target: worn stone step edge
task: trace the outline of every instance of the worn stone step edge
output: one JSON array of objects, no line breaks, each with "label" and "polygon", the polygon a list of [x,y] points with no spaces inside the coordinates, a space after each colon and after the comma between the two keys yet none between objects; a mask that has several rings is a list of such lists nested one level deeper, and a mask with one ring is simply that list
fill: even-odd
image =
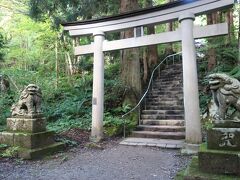
[{"label": "worn stone step edge", "polygon": [[160,114],[150,115],[146,114],[142,114],[141,117],[141,119],[166,119],[164,118],[168,119],[168,118],[172,119],[170,118],[175,119],[177,118],[180,119],[184,118],[184,115],[182,114],[177,115],[179,114],[166,114],[168,115]]},{"label": "worn stone step edge", "polygon": [[184,139],[185,137],[185,133],[183,132],[163,132],[153,131],[155,132],[149,131],[133,131],[131,136],[134,137],[151,138],[155,138],[172,139]]},{"label": "worn stone step edge", "polygon": [[170,114],[168,115],[172,114],[176,114],[176,115],[180,113],[184,114],[184,110],[142,110],[142,114]]},{"label": "worn stone step edge", "polygon": [[136,127],[136,130],[139,131],[154,131],[169,132],[184,132],[185,130],[185,126],[167,126],[161,125],[163,126],[155,125],[140,125]]},{"label": "worn stone step edge", "polygon": [[173,106],[175,107],[162,106],[148,105],[145,106],[147,107],[143,109],[148,110],[160,110],[158,109],[165,110],[184,110],[183,106]]},{"label": "worn stone step edge", "polygon": [[142,120],[141,118],[140,122],[141,121],[143,125],[167,125],[180,126],[184,126],[184,120],[167,119],[160,120],[146,119]]},{"label": "worn stone step edge", "polygon": [[183,147],[184,141],[185,140],[177,140],[163,139],[159,139],[143,138],[127,138],[120,142],[120,145],[133,146],[141,146],[156,147],[170,149],[179,149]]}]

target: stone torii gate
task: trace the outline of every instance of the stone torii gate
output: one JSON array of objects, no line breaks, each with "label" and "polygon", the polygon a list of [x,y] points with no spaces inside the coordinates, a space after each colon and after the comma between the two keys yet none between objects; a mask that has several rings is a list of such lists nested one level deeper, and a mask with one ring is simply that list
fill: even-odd
[{"label": "stone torii gate", "polygon": [[[232,7],[234,3],[234,0],[199,0],[191,1],[181,0],[176,2],[143,10],[131,12],[114,16],[91,20],[67,23],[63,24],[64,30],[68,30],[71,36],[79,36],[94,35],[94,42],[88,45],[84,45],[75,47],[75,55],[94,54],[93,81],[92,112],[92,129],[91,136],[96,140],[103,138],[104,86],[104,52],[108,51],[139,47],[157,44],[182,41],[183,73],[184,108],[185,114],[186,138],[186,143],[190,144],[199,144],[202,140],[200,120],[198,84],[196,57],[196,51],[194,43],[194,39],[210,37],[228,34],[228,27],[226,23],[203,26],[204,27],[194,26],[195,16],[226,8]],[[169,22],[170,21],[179,20],[180,26],[176,31],[166,32],[158,34],[147,35],[143,35],[143,26]],[[109,41],[105,39],[105,33],[107,32],[122,31],[130,28],[134,28],[135,36],[132,38]],[[136,34],[140,31],[141,35]]]}]

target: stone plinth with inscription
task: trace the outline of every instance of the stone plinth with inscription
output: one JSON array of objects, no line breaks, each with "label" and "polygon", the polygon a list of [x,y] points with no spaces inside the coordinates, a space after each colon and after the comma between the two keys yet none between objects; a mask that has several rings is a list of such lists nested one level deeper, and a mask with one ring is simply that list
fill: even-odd
[{"label": "stone plinth with inscription", "polygon": [[207,138],[207,142],[201,146],[200,150],[198,154],[199,168],[202,172],[221,174],[235,175],[240,176],[240,156],[239,158],[240,150],[240,128],[219,128],[215,127],[209,130],[208,129]]},{"label": "stone plinth with inscription", "polygon": [[240,83],[238,80],[231,77],[225,74],[216,73],[209,76],[209,83],[210,87],[217,110],[216,114],[214,116],[214,127],[207,131],[207,141],[205,145],[202,145],[198,155],[199,162],[199,166],[200,170],[204,172],[222,174],[235,175],[240,176],[240,156],[239,158],[240,150],[240,122],[235,120],[230,119],[230,120],[226,118],[227,111],[230,106],[238,111],[240,110]]},{"label": "stone plinth with inscription", "polygon": [[60,150],[64,148],[64,143],[56,143],[54,140],[54,132],[46,130],[46,121],[41,112],[41,91],[39,87],[33,84],[29,84],[23,91],[18,102],[12,106],[12,117],[7,118],[7,130],[0,133],[0,144],[6,144],[12,146],[18,147],[18,157],[25,159],[29,159],[38,158],[47,154]]},{"label": "stone plinth with inscription", "polygon": [[213,74],[209,76],[210,81],[209,82],[210,88],[212,92],[214,102],[217,108],[216,114],[213,117],[213,127],[207,131],[207,142],[201,145],[198,155],[192,162],[191,164],[185,172],[187,174],[184,179],[239,179],[240,173],[240,121],[236,120],[232,117],[232,119],[229,119],[230,116],[225,115],[227,114],[229,107],[235,108],[236,112],[240,112],[240,83],[238,80],[231,77],[225,74]]}]

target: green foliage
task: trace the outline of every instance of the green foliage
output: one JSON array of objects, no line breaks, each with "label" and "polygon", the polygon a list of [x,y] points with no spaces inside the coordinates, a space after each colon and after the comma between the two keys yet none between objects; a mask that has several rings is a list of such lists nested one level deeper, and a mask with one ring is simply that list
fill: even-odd
[{"label": "green foliage", "polygon": [[202,114],[204,114],[208,109],[208,105],[212,97],[211,96],[211,95],[203,93],[205,92],[200,92],[199,94],[200,102],[200,109]]},{"label": "green foliage", "polygon": [[22,69],[29,70],[38,70],[39,65],[41,64],[39,71],[40,73],[42,68],[49,71],[52,71],[54,67],[54,55],[55,57],[54,46],[55,42],[58,36],[58,32],[52,30],[50,21],[43,22],[41,23],[37,23],[33,21],[29,18],[25,16],[20,15],[12,17],[14,21],[19,23],[14,24],[10,24],[8,28],[10,30],[6,33],[12,38],[8,39],[9,43],[8,44],[9,50],[6,57],[6,61],[11,63],[11,65],[17,66]]},{"label": "green foliage", "polygon": [[233,70],[229,72],[229,76],[230,75],[235,78],[239,80],[240,82],[240,67],[238,66],[237,66],[233,69],[231,69]]},{"label": "green foliage", "polygon": [[75,21],[81,19],[90,19],[95,18],[106,15],[112,14],[116,14],[118,11],[119,5],[119,1],[111,0],[101,0],[103,1],[95,0],[85,0],[77,1],[67,0],[63,1],[59,0],[30,0],[30,16],[38,20],[44,20],[48,17],[51,17],[54,26],[58,27],[61,22],[68,22]]},{"label": "green foliage", "polygon": [[[9,93],[11,94],[1,94],[0,97],[0,108],[1,106],[0,111],[0,127],[6,124],[6,118],[10,116],[10,108],[13,103],[14,96],[13,93]],[[4,128],[0,128],[0,132],[1,130],[2,129]]]},{"label": "green foliage", "polygon": [[124,123],[123,119],[116,117],[113,116],[109,113],[105,113],[104,116],[104,126],[105,134],[111,137],[111,136],[118,135],[122,134],[123,130],[123,127]]},{"label": "green foliage", "polygon": [[123,114],[123,110],[121,106],[122,101],[124,96],[125,87],[124,86],[120,81],[114,80],[108,80],[106,81],[105,82],[105,103],[105,107],[107,111],[117,115]]},{"label": "green foliage", "polygon": [[108,136],[110,137],[113,136],[123,135],[124,128],[124,124],[125,124],[126,132],[129,133],[132,129],[132,128],[136,126],[136,124],[132,121],[128,119],[124,119],[116,116],[114,116],[109,113],[105,113],[104,116],[104,133]]},{"label": "green foliage", "polygon": [[48,126],[46,127],[50,130],[52,130],[56,132],[60,132],[68,130],[72,128],[79,127],[79,128],[89,130],[91,127],[91,116],[87,115],[82,117],[77,119],[78,118],[61,118],[54,122],[49,122]]},{"label": "green foliage", "polygon": [[18,152],[19,148],[20,147],[18,147],[12,146],[14,147],[10,147],[5,150],[1,155],[3,157],[9,157],[10,158],[17,157]]},{"label": "green foliage", "polygon": [[0,144],[0,149],[8,147],[8,145],[4,144]]},{"label": "green foliage", "polygon": [[54,139],[58,142],[62,142],[69,147],[73,147],[78,145],[79,144],[75,141],[64,138],[56,138],[58,139]]},{"label": "green foliage", "polygon": [[5,44],[6,43],[5,40],[3,33],[0,31],[0,61],[3,61],[3,58],[5,54],[4,50]]}]

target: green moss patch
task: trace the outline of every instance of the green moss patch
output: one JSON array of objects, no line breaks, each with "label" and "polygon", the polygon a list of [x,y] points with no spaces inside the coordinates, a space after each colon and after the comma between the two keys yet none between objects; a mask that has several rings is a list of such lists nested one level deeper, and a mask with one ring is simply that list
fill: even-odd
[{"label": "green moss patch", "polygon": [[208,149],[207,147],[207,143],[204,143],[200,145],[200,147],[199,151],[202,152],[216,153],[219,154],[240,154],[240,151],[235,151],[221,150],[216,150]]},{"label": "green moss patch", "polygon": [[206,173],[200,171],[198,165],[198,157],[193,157],[193,158],[190,164],[187,168],[186,170],[182,171],[179,172],[175,178],[177,180],[240,180],[240,177],[225,175],[221,175]]}]

